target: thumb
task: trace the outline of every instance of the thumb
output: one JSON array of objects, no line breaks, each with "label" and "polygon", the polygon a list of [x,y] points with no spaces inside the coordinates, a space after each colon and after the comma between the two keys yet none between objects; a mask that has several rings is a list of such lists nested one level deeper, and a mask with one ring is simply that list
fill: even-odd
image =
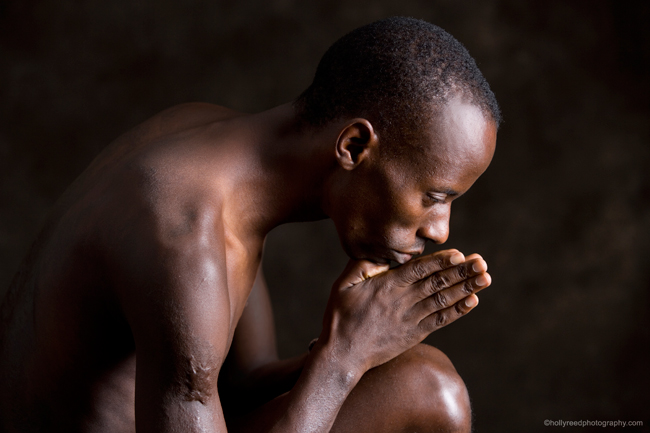
[{"label": "thumb", "polygon": [[341,288],[347,288],[355,285],[363,281],[386,271],[390,268],[390,264],[379,264],[364,260],[350,259],[346,267],[336,283]]}]

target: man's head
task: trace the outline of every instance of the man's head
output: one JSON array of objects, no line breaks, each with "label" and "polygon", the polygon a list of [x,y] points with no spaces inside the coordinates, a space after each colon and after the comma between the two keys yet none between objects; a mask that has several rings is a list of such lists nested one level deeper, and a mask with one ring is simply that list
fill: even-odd
[{"label": "man's head", "polygon": [[362,117],[370,120],[380,138],[407,140],[422,127],[454,96],[461,95],[468,101],[476,105],[499,126],[501,119],[500,111],[494,95],[473,59],[463,45],[442,29],[432,24],[411,18],[393,17],[358,28],[341,38],[329,48],[319,63],[313,82],[294,103],[301,120],[312,126],[320,127],[339,119]]},{"label": "man's head", "polygon": [[410,152],[398,156],[388,155],[382,149],[383,144],[366,118],[354,118],[345,123],[337,140],[335,152],[338,167],[327,180],[324,208],[335,224],[343,247],[350,257],[367,259],[377,262],[395,261],[403,263],[423,251],[426,240],[439,244],[446,242],[449,232],[449,221],[452,201],[466,192],[491,163],[496,143],[496,123],[485,116],[480,108],[459,96],[450,100],[427,126],[423,127]]},{"label": "man's head", "polygon": [[401,262],[422,251],[427,240],[442,244],[447,239],[451,201],[466,191],[486,169],[492,159],[500,114],[495,98],[473,60],[459,42],[441,29],[428,23],[408,18],[394,18],[374,23],[356,30],[336,42],[321,60],[313,83],[294,104],[301,120],[316,129],[334,125],[340,131],[336,143],[337,169],[327,181],[324,209],[335,223],[344,248],[351,257],[368,259],[379,262],[394,260]]}]

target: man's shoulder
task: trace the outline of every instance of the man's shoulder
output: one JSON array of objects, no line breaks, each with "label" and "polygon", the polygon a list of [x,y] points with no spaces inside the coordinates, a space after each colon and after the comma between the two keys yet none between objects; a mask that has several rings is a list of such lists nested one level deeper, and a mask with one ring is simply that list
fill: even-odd
[{"label": "man's shoulder", "polygon": [[100,180],[93,178],[104,190],[102,206],[111,218],[104,218],[100,229],[106,233],[120,232],[121,236],[108,236],[106,242],[117,257],[123,257],[118,262],[127,267],[143,265],[149,269],[158,269],[173,257],[177,260],[190,260],[194,263],[224,262],[228,229],[224,223],[224,208],[231,195],[228,189],[231,185],[228,152],[224,152],[211,134],[212,128],[203,128],[221,120],[226,120],[242,114],[212,104],[200,103],[188,103],[172,107],[156,115],[138,127],[142,131],[133,142],[116,143],[113,153],[109,150],[103,158],[107,161]]},{"label": "man's shoulder", "polygon": [[221,106],[209,103],[199,102],[189,102],[170,107],[155,115],[151,120],[158,120],[162,122],[161,125],[176,129],[193,128],[209,123],[227,120],[244,115],[243,113]]},{"label": "man's shoulder", "polygon": [[157,113],[148,118],[119,136],[102,153],[115,154],[127,153],[134,148],[149,148],[152,143],[182,135],[192,130],[198,130],[203,127],[227,121],[244,115],[244,114],[215,104],[196,102],[191,102],[173,106]]}]

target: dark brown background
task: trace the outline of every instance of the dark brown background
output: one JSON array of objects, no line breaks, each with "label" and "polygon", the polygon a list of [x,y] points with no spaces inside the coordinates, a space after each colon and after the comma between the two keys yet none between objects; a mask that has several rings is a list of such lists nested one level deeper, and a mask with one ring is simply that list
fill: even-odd
[{"label": "dark brown background", "polygon": [[[252,113],[290,100],[308,85],[320,56],[333,41],[355,27],[394,14],[426,19],[447,29],[468,47],[489,80],[503,108],[505,119],[493,165],[470,192],[455,204],[449,246],[482,253],[489,262],[495,285],[483,294],[478,310],[428,339],[449,354],[471,390],[478,432],[546,432],[560,429],[542,426],[545,419],[641,420],[650,425],[648,393],[649,337],[650,143],[648,3],[616,1],[422,1],[414,0],[334,1],[208,1],[47,0],[0,1],[0,296],[6,288],[52,203],[103,147],[125,130],[168,106],[187,101],[209,101]],[[281,352],[287,356],[302,351],[318,331],[329,287],[346,262],[330,222],[281,227],[270,235],[266,266],[276,310]],[[563,431],[613,431],[600,428],[576,428]]]}]

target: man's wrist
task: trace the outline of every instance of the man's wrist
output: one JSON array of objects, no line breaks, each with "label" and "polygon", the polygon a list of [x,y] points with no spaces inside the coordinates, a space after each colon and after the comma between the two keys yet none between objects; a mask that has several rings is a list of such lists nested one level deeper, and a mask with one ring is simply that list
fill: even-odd
[{"label": "man's wrist", "polygon": [[314,367],[319,366],[326,369],[329,373],[339,378],[341,384],[348,385],[352,388],[355,386],[366,371],[359,362],[355,362],[355,360],[341,354],[342,351],[336,349],[333,345],[326,342],[321,339],[317,339],[311,347],[309,355],[309,362],[314,364]]}]

